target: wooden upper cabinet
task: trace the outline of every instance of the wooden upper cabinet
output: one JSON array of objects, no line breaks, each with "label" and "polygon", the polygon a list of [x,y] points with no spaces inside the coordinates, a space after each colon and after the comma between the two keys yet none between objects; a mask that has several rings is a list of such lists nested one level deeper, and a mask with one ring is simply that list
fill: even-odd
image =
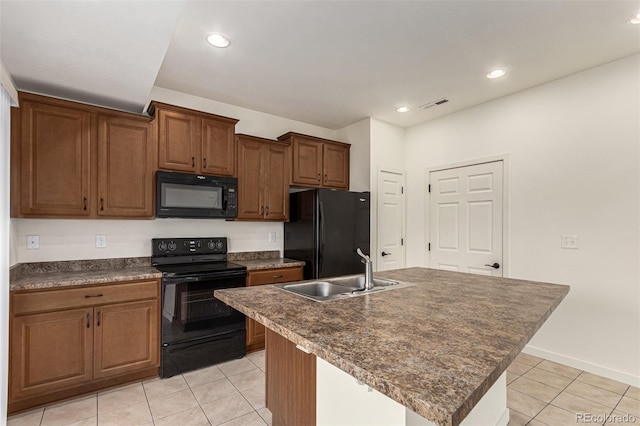
[{"label": "wooden upper cabinet", "polygon": [[323,186],[327,187],[349,189],[349,157],[350,147],[343,144],[323,143]]},{"label": "wooden upper cabinet", "polygon": [[238,135],[237,149],[238,153],[238,219],[247,219],[262,220],[264,215],[262,171],[262,150],[263,146],[261,142]]},{"label": "wooden upper cabinet", "polygon": [[264,175],[263,173],[264,187],[265,219],[283,221],[287,220],[289,215],[289,162],[288,147],[277,144],[265,144],[264,148]]},{"label": "wooden upper cabinet", "polygon": [[153,182],[155,166],[155,149],[153,128],[150,122],[144,119],[137,120],[105,115],[98,115],[98,201],[97,212],[98,216],[135,217],[153,217],[153,195],[154,186]]},{"label": "wooden upper cabinet", "polygon": [[149,113],[156,117],[158,136],[158,168],[166,170],[199,173],[220,176],[236,176],[235,125],[239,120],[226,117],[210,114],[153,101],[149,108]]},{"label": "wooden upper cabinet", "polygon": [[198,118],[194,116],[176,111],[159,109],[157,117],[158,129],[158,167],[164,169],[188,172],[197,172],[197,166],[196,161],[199,157],[198,149],[200,136],[198,126]]},{"label": "wooden upper cabinet", "polygon": [[322,182],[323,164],[323,145],[314,140],[308,139],[304,137],[294,137],[292,145],[293,160],[292,165],[292,183],[304,185],[317,186],[321,186]]},{"label": "wooden upper cabinet", "polygon": [[349,189],[349,155],[350,145],[345,143],[290,132],[279,137],[278,140],[290,142],[292,151],[291,160],[291,184],[296,186],[311,187],[319,187],[339,189]]},{"label": "wooden upper cabinet", "polygon": [[221,176],[236,176],[235,120],[230,122],[214,119],[202,118],[202,155],[201,170],[203,174],[209,174]]},{"label": "wooden upper cabinet", "polygon": [[92,147],[91,114],[87,111],[54,103],[38,102],[31,96],[21,96],[19,168],[20,172],[20,211],[24,215],[73,216],[88,216],[92,213],[90,209],[91,185],[91,151]]},{"label": "wooden upper cabinet", "polygon": [[287,144],[267,139],[246,135],[237,135],[238,177],[238,220],[263,220],[284,221],[288,220],[289,214],[289,156]]},{"label": "wooden upper cabinet", "polygon": [[17,197],[12,202],[12,215],[20,217],[71,217],[75,218],[116,217],[153,217],[154,173],[156,166],[156,140],[153,126],[149,117],[38,95],[20,93],[20,107],[17,114],[12,113],[13,124],[12,129],[12,196]]}]

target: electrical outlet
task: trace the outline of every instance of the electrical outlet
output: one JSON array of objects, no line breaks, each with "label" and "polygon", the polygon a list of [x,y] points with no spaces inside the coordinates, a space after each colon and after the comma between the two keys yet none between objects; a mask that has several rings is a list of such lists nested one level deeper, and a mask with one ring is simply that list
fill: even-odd
[{"label": "electrical outlet", "polygon": [[96,248],[106,248],[107,246],[107,235],[101,234],[97,234],[96,237],[95,244]]},{"label": "electrical outlet", "polygon": [[561,248],[566,249],[578,249],[578,236],[576,235],[569,234],[567,235],[562,235],[561,238]]},{"label": "electrical outlet", "polygon": [[35,250],[39,249],[39,235],[28,235],[27,238],[27,249],[30,250]]},{"label": "electrical outlet", "polygon": [[276,232],[269,232],[269,242],[273,242],[272,243],[276,242]]}]

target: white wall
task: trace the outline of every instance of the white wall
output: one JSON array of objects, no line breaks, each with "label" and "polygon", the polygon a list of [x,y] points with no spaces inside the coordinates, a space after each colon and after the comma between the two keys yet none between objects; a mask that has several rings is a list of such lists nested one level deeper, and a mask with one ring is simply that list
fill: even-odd
[{"label": "white wall", "polygon": [[[156,237],[228,236],[229,240],[229,251],[283,250],[283,224],[262,222],[228,222],[221,220],[158,219],[154,220],[97,220],[13,219],[12,245],[16,248],[15,262],[29,262],[120,257],[151,256],[150,239]],[[273,139],[289,131],[294,131],[320,137],[336,139],[336,131],[223,103],[154,86],[149,99],[239,119],[236,129],[237,133],[244,133]],[[40,235],[40,250],[26,250],[26,235]],[[107,234],[107,248],[95,249],[95,234]],[[268,232],[276,232],[276,242],[271,244],[268,240]]]},{"label": "white wall", "polygon": [[[408,174],[408,263],[414,265],[425,265],[424,225],[425,221],[425,168],[504,153],[510,154],[510,277],[570,284],[572,290],[557,310],[530,343],[529,352],[630,383],[640,385],[640,164],[640,55],[635,55],[432,121],[407,130],[406,163]],[[578,234],[579,250],[565,250],[560,248],[561,234]]]},{"label": "white wall", "polygon": [[337,131],[337,140],[351,144],[350,153],[350,191],[370,191],[370,119],[366,118]]},{"label": "white wall", "polygon": [[[377,176],[379,168],[390,168],[400,170],[405,170],[405,129],[377,119],[371,118],[370,123],[370,182],[371,194],[370,198],[371,210],[371,253],[377,251]],[[377,256],[371,256],[375,259]]]}]

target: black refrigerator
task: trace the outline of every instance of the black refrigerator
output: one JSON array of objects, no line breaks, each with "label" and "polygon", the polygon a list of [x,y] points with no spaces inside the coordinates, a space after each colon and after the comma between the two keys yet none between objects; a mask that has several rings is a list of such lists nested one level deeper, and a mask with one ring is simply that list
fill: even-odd
[{"label": "black refrigerator", "polygon": [[284,257],[305,261],[304,272],[304,279],[326,278],[344,275],[363,273],[365,268],[356,252],[358,246],[367,255],[370,251],[370,192],[355,192],[325,189],[314,189],[290,193],[290,221],[284,224]]}]

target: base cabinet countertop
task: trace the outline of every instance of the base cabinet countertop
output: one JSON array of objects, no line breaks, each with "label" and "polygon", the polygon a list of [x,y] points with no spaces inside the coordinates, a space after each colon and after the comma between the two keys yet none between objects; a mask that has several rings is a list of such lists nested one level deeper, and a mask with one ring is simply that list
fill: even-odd
[{"label": "base cabinet countertop", "polygon": [[[305,351],[337,368],[423,418],[438,425],[459,425],[483,399],[502,378],[507,368],[568,293],[569,286],[451,272],[425,268],[407,268],[376,273],[376,277],[417,284],[411,287],[320,303],[295,295],[273,286],[216,290],[215,296]],[[269,370],[269,334],[267,334],[267,405],[271,401],[269,380],[275,380]],[[282,413],[273,412],[274,420],[282,417]],[[315,416],[306,424],[315,424]]]}]

